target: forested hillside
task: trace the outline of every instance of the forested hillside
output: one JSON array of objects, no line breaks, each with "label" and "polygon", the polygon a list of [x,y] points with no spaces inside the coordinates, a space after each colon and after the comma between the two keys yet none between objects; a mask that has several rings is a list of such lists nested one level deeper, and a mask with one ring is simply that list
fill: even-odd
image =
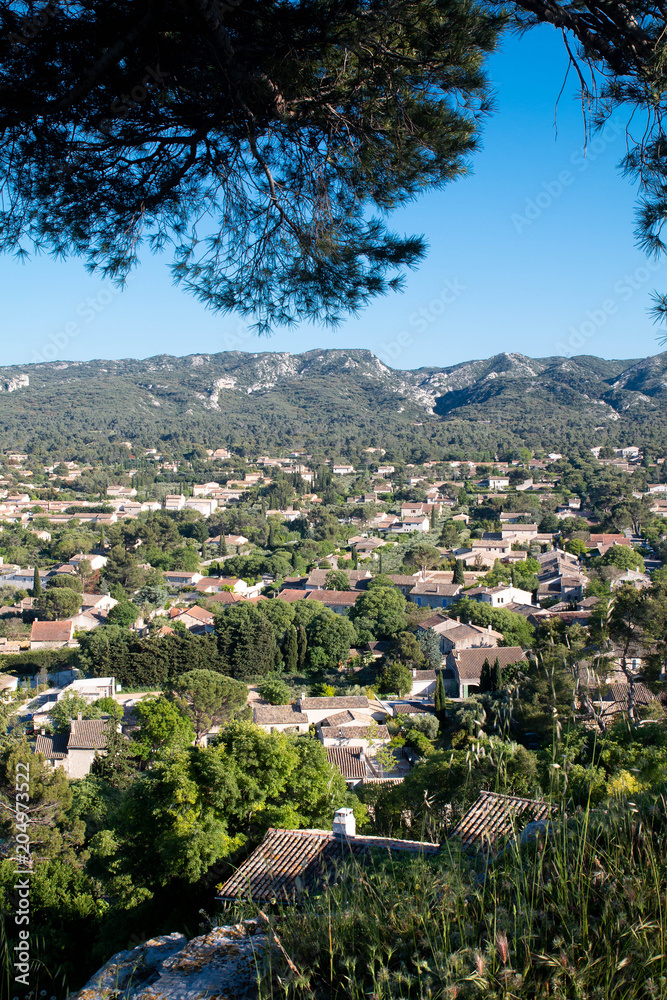
[{"label": "forested hillside", "polygon": [[448,367],[402,371],[389,368],[367,350],[318,350],[302,354],[229,352],[180,358],[163,355],[143,360],[59,362],[0,369],[0,448],[26,448],[38,455],[64,448],[104,453],[110,442],[127,439],[142,447],[160,442],[214,444],[251,451],[301,447],[311,451],[326,442],[328,452],[351,454],[365,446],[382,447],[402,458],[439,457],[483,457],[526,444],[531,448],[589,446],[593,443],[638,444],[658,453],[667,452],[667,353],[641,360],[612,361],[591,357],[533,359],[510,353]]}]

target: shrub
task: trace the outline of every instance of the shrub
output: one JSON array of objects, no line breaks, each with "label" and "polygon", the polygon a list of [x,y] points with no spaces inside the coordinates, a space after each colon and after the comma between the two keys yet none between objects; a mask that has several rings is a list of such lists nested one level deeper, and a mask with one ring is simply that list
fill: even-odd
[{"label": "shrub", "polygon": [[336,694],[335,688],[331,685],[326,683],[319,683],[311,686],[311,697],[334,697]]},{"label": "shrub", "polygon": [[419,753],[423,757],[427,756],[433,753],[434,749],[430,741],[424,733],[416,729],[412,729],[406,733],[406,743]]},{"label": "shrub", "polygon": [[406,666],[398,662],[390,662],[385,665],[380,674],[379,679],[379,691],[384,694],[396,694],[401,696],[409,692],[412,687],[412,673]]},{"label": "shrub", "polygon": [[291,693],[287,684],[278,675],[269,675],[263,680],[258,689],[263,700],[268,702],[273,705],[285,705],[289,703],[291,699]]},{"label": "shrub", "polygon": [[423,733],[430,741],[436,740],[439,729],[439,724],[438,719],[432,714],[427,713],[418,715],[412,715],[407,718],[403,727],[406,733],[413,732]]}]

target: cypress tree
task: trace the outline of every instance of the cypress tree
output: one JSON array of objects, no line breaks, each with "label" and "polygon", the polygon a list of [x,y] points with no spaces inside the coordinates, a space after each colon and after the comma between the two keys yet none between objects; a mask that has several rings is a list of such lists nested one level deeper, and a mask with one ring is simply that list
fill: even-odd
[{"label": "cypress tree", "polygon": [[440,715],[444,706],[443,695],[444,697],[444,684],[442,676],[442,671],[438,671],[437,674],[436,685],[434,699],[434,706],[437,714]]},{"label": "cypress tree", "polygon": [[491,676],[491,680],[492,686],[491,690],[496,691],[500,690],[502,687],[502,670],[497,656],[494,662],[493,669]]},{"label": "cypress tree", "polygon": [[465,582],[464,565],[462,560],[455,560],[455,565],[453,575],[453,584],[459,584],[463,586]]},{"label": "cypress tree", "polygon": [[298,649],[297,664],[298,670],[301,671],[304,669],[307,651],[307,638],[304,626],[300,625],[297,632],[297,651]]},{"label": "cypress tree", "polygon": [[284,668],[287,673],[296,673],[299,663],[299,648],[297,630],[293,625],[290,625],[286,632],[285,641],[283,652],[284,660]]},{"label": "cypress tree", "polygon": [[41,579],[38,568],[36,566],[34,570],[33,583],[33,598],[37,598],[42,594],[42,590]]},{"label": "cypress tree", "polygon": [[91,773],[101,778],[111,786],[121,791],[127,789],[137,777],[138,771],[136,760],[137,755],[135,747],[130,742],[128,738],[119,733],[112,722],[108,726],[106,737],[106,754],[102,756],[96,753],[95,758],[91,766]]},{"label": "cypress tree", "polygon": [[225,536],[223,530],[221,529],[218,551],[219,556],[227,555],[227,548]]},{"label": "cypress tree", "polygon": [[484,693],[493,690],[492,683],[491,666],[488,657],[486,657],[482,668],[479,686],[479,692]]},{"label": "cypress tree", "polygon": [[435,712],[439,722],[441,731],[446,719],[446,696],[444,682],[443,671],[438,669],[437,674],[436,687],[434,700],[435,708]]}]

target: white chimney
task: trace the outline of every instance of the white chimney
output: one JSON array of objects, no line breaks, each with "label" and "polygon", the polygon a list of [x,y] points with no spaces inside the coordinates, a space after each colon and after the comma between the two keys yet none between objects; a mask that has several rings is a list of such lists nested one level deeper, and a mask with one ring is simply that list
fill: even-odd
[{"label": "white chimney", "polygon": [[339,839],[355,838],[356,834],[356,824],[353,810],[348,808],[342,808],[335,811],[333,822],[333,836]]}]

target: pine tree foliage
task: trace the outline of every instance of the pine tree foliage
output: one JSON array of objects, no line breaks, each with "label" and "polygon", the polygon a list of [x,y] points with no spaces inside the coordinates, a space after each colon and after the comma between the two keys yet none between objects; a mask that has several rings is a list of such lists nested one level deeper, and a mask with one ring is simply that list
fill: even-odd
[{"label": "pine tree foliage", "polygon": [[430,187],[437,187],[464,174],[490,103],[482,65],[505,19],[468,0],[424,0],[414,5],[395,0],[303,0],[295,3],[246,1],[233,7],[210,0],[94,0],[35,9],[19,0],[0,3],[0,124],[6,201],[0,215],[2,249],[24,254],[28,246],[60,255],[81,254],[90,268],[122,282],[137,262],[142,245],[156,252],[172,245],[174,278],[213,309],[255,316],[258,330],[308,317],[333,323],[379,294],[400,287],[402,274],[425,254],[422,238],[392,234],[381,217]]}]

